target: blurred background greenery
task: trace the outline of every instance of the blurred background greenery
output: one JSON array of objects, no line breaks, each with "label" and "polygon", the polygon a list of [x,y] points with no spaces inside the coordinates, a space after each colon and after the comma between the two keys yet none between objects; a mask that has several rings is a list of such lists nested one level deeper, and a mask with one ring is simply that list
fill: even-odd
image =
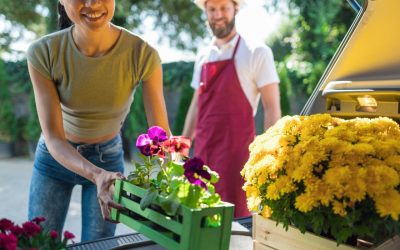
[{"label": "blurred background greenery", "polygon": [[[264,8],[270,13],[280,12],[285,17],[276,30],[265,42],[274,52],[275,62],[280,76],[281,104],[283,114],[298,114],[308,98],[357,14],[346,0],[265,0]],[[16,51],[12,51],[11,45],[19,40],[25,31],[31,31],[38,37],[57,29],[57,0],[0,0],[0,21],[12,23],[1,30],[0,43],[0,157],[7,157],[32,154],[36,142],[41,132],[36,113],[35,104],[25,58]],[[191,0],[176,0],[172,1],[160,0],[143,1],[139,0],[117,0],[116,5],[116,12],[113,22],[140,34],[146,28],[141,21],[150,16],[155,20],[156,28],[163,38],[168,40],[170,46],[179,50],[196,51],[200,42],[205,36],[209,36],[205,23],[205,17]],[[178,61],[163,64],[164,76],[164,89],[170,124],[173,134],[180,135],[193,92],[189,85],[192,77],[193,61]],[[141,95],[140,87],[135,93],[135,100],[122,131],[124,138],[127,159],[131,156],[131,149],[138,134],[148,131]],[[257,132],[262,133],[262,122],[260,108],[257,117]],[[17,53],[16,60],[5,59],[4,54]]]}]

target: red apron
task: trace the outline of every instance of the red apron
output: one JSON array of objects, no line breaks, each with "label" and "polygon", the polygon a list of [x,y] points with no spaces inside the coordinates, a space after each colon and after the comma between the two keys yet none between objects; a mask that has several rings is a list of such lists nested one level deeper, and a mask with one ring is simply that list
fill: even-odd
[{"label": "red apron", "polygon": [[248,146],[253,140],[255,136],[255,127],[252,108],[241,87],[234,63],[234,59],[240,40],[240,36],[234,50],[232,57],[227,60],[206,63],[202,66],[198,103],[198,113],[196,130],[195,155],[199,157],[213,170],[218,172],[220,176],[220,180],[216,185],[216,190],[221,196],[222,200],[235,204],[235,217],[249,216],[251,212],[247,209],[245,192],[242,189],[244,181],[240,173],[249,156]]}]

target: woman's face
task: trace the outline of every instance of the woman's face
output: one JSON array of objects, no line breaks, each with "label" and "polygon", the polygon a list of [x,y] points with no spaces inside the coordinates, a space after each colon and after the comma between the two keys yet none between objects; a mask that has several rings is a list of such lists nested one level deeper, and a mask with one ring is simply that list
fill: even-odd
[{"label": "woman's face", "polygon": [[78,26],[82,26],[86,27],[90,29],[97,29],[109,24],[114,15],[115,7],[115,0],[60,0],[60,3],[63,5],[68,16],[73,23]]}]

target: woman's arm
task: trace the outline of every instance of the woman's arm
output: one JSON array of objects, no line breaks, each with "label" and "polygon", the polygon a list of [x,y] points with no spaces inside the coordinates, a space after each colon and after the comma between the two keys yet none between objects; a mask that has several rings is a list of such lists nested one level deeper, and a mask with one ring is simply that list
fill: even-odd
[{"label": "woman's arm", "polygon": [[111,207],[122,208],[119,204],[114,202],[111,197],[112,186],[114,179],[119,179],[123,177],[121,173],[112,173],[97,167],[81,156],[78,152],[66,139],[63,126],[61,107],[59,97],[54,83],[44,77],[28,63],[29,73],[32,81],[38,115],[42,130],[48,150],[55,160],[68,169],[74,172],[96,184],[98,192],[98,197],[104,218],[109,220],[109,211]]},{"label": "woman's arm", "polygon": [[168,133],[169,137],[171,134],[169,126],[166,108],[165,101],[163,93],[162,70],[161,64],[159,65],[150,76],[150,77],[143,82],[143,99],[148,125],[152,126],[156,125],[161,127]]}]

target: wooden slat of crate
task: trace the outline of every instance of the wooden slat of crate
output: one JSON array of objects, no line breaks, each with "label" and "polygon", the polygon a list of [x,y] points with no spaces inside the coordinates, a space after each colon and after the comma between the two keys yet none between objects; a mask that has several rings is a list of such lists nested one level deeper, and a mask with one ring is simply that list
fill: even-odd
[{"label": "wooden slat of crate", "polygon": [[[253,232],[254,250],[268,250],[272,249],[283,250],[352,250],[357,250],[361,248],[358,248],[342,244],[337,246],[336,242],[310,233],[302,234],[298,229],[289,226],[288,232],[280,224],[276,227],[276,222],[255,214],[253,217]],[[394,236],[393,238],[389,239],[377,246],[369,248],[371,250],[400,250],[400,236]]]},{"label": "wooden slat of crate", "polygon": [[[337,246],[337,242],[323,238],[319,236],[314,235],[310,233],[303,234],[297,229],[290,226],[287,232],[280,223],[277,227],[276,222],[268,219],[266,219],[259,215],[253,215],[253,239],[258,243],[269,247],[273,249],[284,250],[309,250],[313,249],[318,250],[354,250],[358,249],[345,245],[341,245]],[[269,248],[257,248],[257,245],[255,243],[255,250],[267,249]]]},{"label": "wooden slat of crate", "polygon": [[253,249],[256,250],[277,250],[274,248],[272,248],[266,245],[260,243],[254,240],[253,243]]},{"label": "wooden slat of crate", "polygon": [[397,234],[396,236],[390,239],[389,239],[380,245],[372,249],[377,250],[399,250],[400,248],[400,238]]}]

